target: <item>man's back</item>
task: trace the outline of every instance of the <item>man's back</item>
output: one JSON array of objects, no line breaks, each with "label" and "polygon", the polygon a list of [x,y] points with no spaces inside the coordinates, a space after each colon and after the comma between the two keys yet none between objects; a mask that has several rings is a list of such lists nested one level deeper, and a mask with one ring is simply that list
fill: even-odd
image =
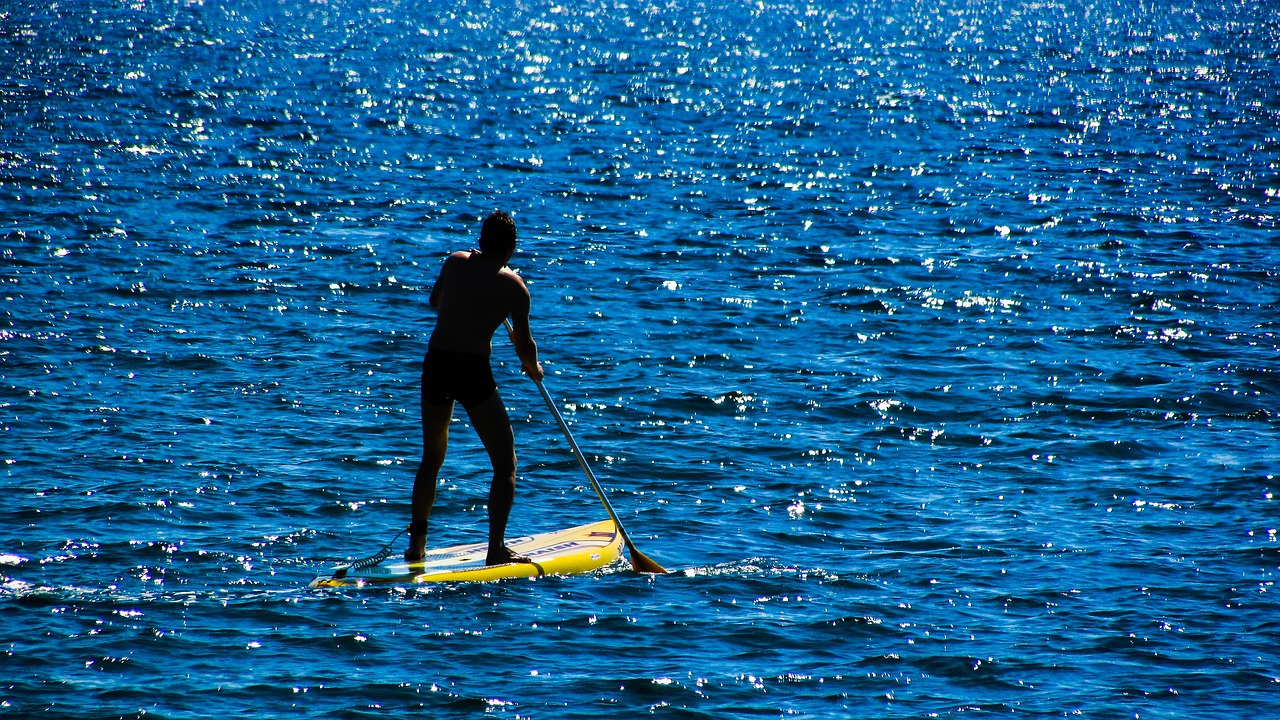
[{"label": "man's back", "polygon": [[493,333],[506,317],[527,318],[530,294],[520,277],[505,267],[506,258],[497,259],[479,252],[460,251],[452,254],[445,263],[438,281],[431,294],[430,304],[440,310],[436,326],[430,340],[430,348],[489,356]]}]

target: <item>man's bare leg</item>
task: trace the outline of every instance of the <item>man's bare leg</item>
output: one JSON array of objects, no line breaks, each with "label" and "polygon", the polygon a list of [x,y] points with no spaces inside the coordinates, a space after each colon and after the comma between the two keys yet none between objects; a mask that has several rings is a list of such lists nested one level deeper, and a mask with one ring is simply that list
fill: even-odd
[{"label": "man's bare leg", "polygon": [[416,475],[412,494],[410,538],[404,557],[407,562],[417,562],[425,557],[428,521],[436,498],[439,472],[443,464],[447,450],[449,426],[452,418],[453,402],[439,405],[423,403],[422,410],[423,438],[423,455]]},{"label": "man's bare leg", "polygon": [[469,417],[489,455],[494,472],[489,499],[489,547],[485,564],[492,565],[514,562],[529,562],[528,558],[516,554],[505,546],[505,530],[513,503],[516,480],[516,458],[513,433],[508,414],[499,394],[496,390],[487,399],[468,410]]}]

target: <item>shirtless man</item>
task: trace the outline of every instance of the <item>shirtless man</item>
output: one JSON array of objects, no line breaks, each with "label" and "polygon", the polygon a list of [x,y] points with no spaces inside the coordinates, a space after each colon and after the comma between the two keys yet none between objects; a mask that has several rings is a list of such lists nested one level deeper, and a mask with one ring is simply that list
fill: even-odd
[{"label": "shirtless man", "polygon": [[512,339],[524,372],[539,382],[543,376],[529,322],[530,294],[523,280],[506,266],[515,252],[517,230],[510,215],[497,210],[483,222],[478,251],[461,251],[450,254],[430,295],[430,305],[438,310],[438,318],[423,363],[422,392],[423,455],[413,488],[409,546],[404,560],[415,563],[425,556],[428,521],[436,496],[438,477],[447,449],[449,428],[455,400],[463,405],[490,458],[494,474],[489,496],[489,545],[486,562],[490,565],[528,560],[505,546],[505,531],[514,498],[516,467],[513,431],[490,367],[491,340],[495,331],[509,315],[513,326]]}]

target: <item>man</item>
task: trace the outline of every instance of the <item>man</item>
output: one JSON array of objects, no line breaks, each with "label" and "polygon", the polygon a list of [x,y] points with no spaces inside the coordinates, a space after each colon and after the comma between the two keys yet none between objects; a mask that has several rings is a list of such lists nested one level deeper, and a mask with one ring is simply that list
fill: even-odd
[{"label": "man", "polygon": [[454,401],[461,403],[488,453],[494,472],[489,498],[489,545],[486,561],[488,565],[528,561],[505,546],[505,530],[514,497],[516,470],[513,430],[490,368],[491,340],[495,331],[509,315],[513,326],[512,338],[524,372],[539,382],[543,376],[529,322],[530,294],[523,280],[506,266],[515,252],[517,232],[513,219],[506,212],[496,211],[483,221],[478,251],[461,251],[450,254],[430,295],[430,304],[439,312],[423,363],[421,397],[424,454],[413,485],[409,548],[404,553],[407,562],[421,561],[425,555],[428,521],[436,495],[438,476],[446,454]]}]

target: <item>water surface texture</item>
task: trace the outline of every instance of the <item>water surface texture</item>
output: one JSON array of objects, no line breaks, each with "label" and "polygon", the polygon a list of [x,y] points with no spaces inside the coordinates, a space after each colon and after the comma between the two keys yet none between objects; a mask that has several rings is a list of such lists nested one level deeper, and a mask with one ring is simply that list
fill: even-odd
[{"label": "water surface texture", "polygon": [[[639,717],[1268,717],[1279,693],[1280,345],[1280,8],[1262,0],[975,2],[332,2],[16,0],[0,11],[0,474],[0,704],[15,717]],[[444,256],[476,244],[481,219],[496,207],[515,213],[523,246],[512,263],[529,282],[548,385],[640,549],[677,572],[648,578],[618,567],[590,576],[360,592],[307,590],[334,562],[374,552],[404,526],[419,449],[418,370],[433,320],[426,298]],[[514,421],[522,469],[511,533],[547,531],[605,517],[541,399],[501,337],[495,369]],[[484,538],[487,456],[459,411],[432,529],[433,546]]]}]

